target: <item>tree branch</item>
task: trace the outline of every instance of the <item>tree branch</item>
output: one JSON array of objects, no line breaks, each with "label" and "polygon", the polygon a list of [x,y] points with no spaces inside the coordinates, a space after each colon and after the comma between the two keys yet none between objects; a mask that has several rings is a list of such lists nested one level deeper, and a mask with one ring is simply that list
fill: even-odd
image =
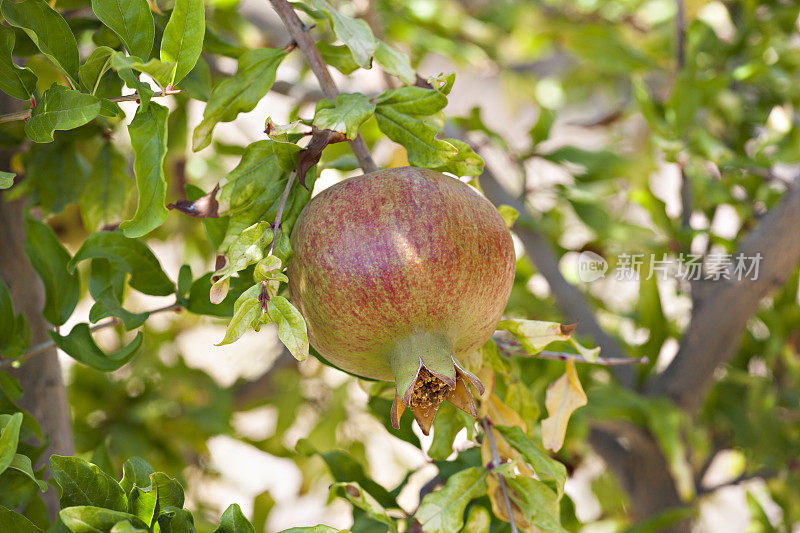
[{"label": "tree branch", "polygon": [[267,255],[272,255],[275,245],[279,238],[282,228],[281,224],[282,216],[288,197],[296,176],[297,172],[293,170],[290,174],[277,210],[273,226],[273,238]]},{"label": "tree branch", "polygon": [[679,405],[691,412],[698,408],[714,378],[714,370],[735,355],[748,320],[757,310],[761,300],[775,289],[784,284],[800,264],[800,241],[797,237],[797,229],[800,225],[800,184],[796,179],[779,202],[762,220],[761,224],[744,239],[734,256],[740,254],[747,258],[761,257],[757,279],[723,280],[713,282],[706,297],[693,309],[690,323],[677,354],[666,370],[655,379],[650,388],[651,393],[669,396]]},{"label": "tree branch", "polygon": [[[4,123],[9,122],[28,119],[31,115],[32,109],[28,109],[19,112],[2,115],[0,115],[0,123]],[[115,102],[136,101],[141,100],[138,92],[131,93],[133,94],[108,98],[109,101]],[[163,97],[182,93],[182,90],[168,90],[155,92],[152,96],[152,98]]]},{"label": "tree branch", "polygon": [[593,361],[588,360],[578,354],[550,351],[544,351],[534,354],[529,354],[523,350],[518,344],[510,343],[495,339],[499,349],[509,355],[515,355],[521,357],[561,361],[566,361],[571,360],[578,363],[594,364],[601,366],[614,366],[636,364],[646,364],[650,361],[648,357],[636,358],[623,357],[623,358],[598,357]]},{"label": "tree branch", "polygon": [[[33,357],[46,352],[55,346],[54,340],[48,340],[33,346],[19,357],[15,359],[11,359],[0,361],[0,370],[6,370],[12,368],[18,368]],[[111,320],[99,323],[90,327],[90,333],[118,325],[121,321],[117,318],[112,318]],[[151,315],[167,311],[176,310],[182,308],[177,302],[163,307],[154,309],[147,312]]]},{"label": "tree branch", "polygon": [[[505,190],[490,170],[485,167],[480,179],[482,189],[489,200],[496,205],[505,204],[514,208],[523,215],[515,226],[514,231],[521,240],[528,254],[540,273],[547,281],[558,305],[562,312],[569,320],[579,322],[582,333],[592,338],[608,358],[627,358],[619,343],[601,328],[582,292],[567,281],[560,272],[558,260],[545,236],[523,224],[527,210],[525,206]],[[633,382],[633,373],[630,366],[614,366],[616,376],[623,385],[631,386]]]},{"label": "tree branch", "polygon": [[[339,94],[338,90],[323,59],[314,42],[310,37],[293,8],[286,0],[269,0],[273,7],[283,22],[294,41],[303,53],[312,71],[317,78],[324,94],[328,98],[335,99]],[[351,148],[357,159],[362,170],[366,173],[374,172],[378,169],[369,152],[367,145],[359,134],[350,143]]]}]

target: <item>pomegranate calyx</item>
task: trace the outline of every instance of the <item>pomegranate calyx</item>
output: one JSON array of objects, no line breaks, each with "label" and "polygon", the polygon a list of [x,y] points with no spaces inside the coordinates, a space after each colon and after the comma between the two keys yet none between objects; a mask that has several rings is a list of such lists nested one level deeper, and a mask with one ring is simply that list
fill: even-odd
[{"label": "pomegranate calyx", "polygon": [[478,378],[464,369],[454,357],[452,349],[444,336],[424,333],[413,335],[397,343],[389,356],[395,378],[396,392],[390,415],[392,426],[399,430],[399,421],[406,407],[411,409],[423,433],[428,436],[436,414],[441,403],[446,400],[473,417],[477,417],[478,413],[472,395],[465,384],[469,382],[483,395],[484,387]]}]

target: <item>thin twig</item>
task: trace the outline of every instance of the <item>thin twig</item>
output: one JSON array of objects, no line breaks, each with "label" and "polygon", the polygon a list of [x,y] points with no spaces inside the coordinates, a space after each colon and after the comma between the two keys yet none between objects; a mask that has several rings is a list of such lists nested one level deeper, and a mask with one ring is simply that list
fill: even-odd
[{"label": "thin twig", "polygon": [[[32,108],[22,111],[4,115],[0,115],[0,123],[4,123],[9,122],[28,119],[31,115]],[[141,100],[138,92],[131,93],[133,94],[108,98],[109,101],[115,102],[136,101]],[[152,96],[154,98],[159,97],[163,97],[182,93],[182,90],[167,90],[155,92]]]},{"label": "thin twig", "polygon": [[[43,353],[56,345],[52,339],[35,345],[19,357],[14,359],[10,359],[0,362],[0,370],[11,368],[17,368],[33,357]],[[121,323],[120,319],[115,317],[107,321],[96,324],[90,327],[88,331],[93,332],[115,326]],[[179,310],[181,307],[177,302],[175,303],[148,311],[150,315],[173,310]]]},{"label": "thin twig", "polygon": [[[498,481],[505,504],[510,526],[511,533],[517,533],[517,527],[514,516],[512,504],[509,496],[509,492],[505,478],[502,474],[495,472],[498,477]],[[497,446],[491,428],[491,422],[486,418],[481,418],[481,425],[488,440],[492,455],[492,468],[496,468],[502,464]]]},{"label": "thin twig", "polygon": [[267,255],[272,255],[276,243],[279,238],[282,231],[282,226],[281,224],[282,216],[288,197],[296,176],[296,171],[292,171],[288,179],[276,213],[275,220],[273,226],[273,238]]},{"label": "thin twig", "polygon": [[514,355],[522,357],[562,361],[566,361],[571,360],[577,363],[582,363],[593,364],[603,366],[613,366],[637,364],[648,364],[650,359],[646,356],[639,358],[598,357],[594,360],[589,360],[578,354],[550,351],[542,351],[536,354],[530,354],[524,351],[517,343],[513,343],[502,341],[495,339],[499,349],[509,355]]},{"label": "thin twig", "polygon": [[[323,92],[327,98],[334,99],[340,94],[326,64],[313,41],[310,37],[293,8],[287,0],[270,0],[272,6],[283,22],[297,46],[303,53],[312,71],[318,80]],[[359,134],[350,143],[351,148],[358,161],[360,166],[365,173],[373,172],[378,169],[369,152],[367,145]]]}]

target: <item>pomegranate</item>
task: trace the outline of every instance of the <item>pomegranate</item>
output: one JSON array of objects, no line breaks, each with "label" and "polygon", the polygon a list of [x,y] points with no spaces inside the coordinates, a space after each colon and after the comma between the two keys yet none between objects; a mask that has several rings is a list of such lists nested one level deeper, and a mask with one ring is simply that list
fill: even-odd
[{"label": "pomegranate", "polygon": [[363,377],[394,381],[396,392],[390,419],[396,429],[405,407],[411,408],[423,432],[427,435],[441,401],[447,400],[474,417],[478,414],[466,381],[483,394],[483,384],[459,363],[459,356],[478,349],[492,336],[510,294],[515,268],[515,256],[511,237],[503,220],[493,205],[470,186],[436,171],[409,167],[387,169],[339,182],[312,199],[301,214],[290,238],[295,254],[289,266],[289,288],[292,299],[307,321],[310,344],[326,359],[346,371]]}]

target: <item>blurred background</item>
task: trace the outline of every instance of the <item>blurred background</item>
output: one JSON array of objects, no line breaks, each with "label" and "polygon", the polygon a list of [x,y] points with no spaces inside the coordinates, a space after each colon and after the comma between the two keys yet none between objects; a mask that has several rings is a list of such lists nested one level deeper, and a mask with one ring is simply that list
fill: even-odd
[{"label": "blurred background", "polygon": [[[568,530],[621,532],[641,519],[655,532],[666,508],[690,518],[695,532],[800,531],[800,388],[798,277],[796,261],[775,274],[768,300],[733,299],[712,317],[696,316],[701,303],[717,298],[725,281],[680,279],[676,274],[622,281],[614,275],[624,254],[643,254],[645,274],[651,257],[678,263],[680,257],[735,253],[744,237],[788,195],[800,168],[799,90],[800,5],[793,1],[616,0],[532,1],[474,0],[362,0],[339,3],[340,10],[367,20],[375,34],[408,54],[422,77],[456,72],[444,126],[447,135],[466,139],[488,163],[480,184],[494,202],[514,205],[521,213],[514,231],[519,264],[508,315],[578,324],[577,334],[587,343],[651,361],[621,374],[603,366],[579,369],[590,402],[571,419],[565,447],[557,454],[570,473],[562,518]],[[352,520],[349,503],[328,500],[331,477],[319,452],[343,449],[357,459],[372,478],[390,489],[403,483],[398,502],[411,511],[436,472],[430,457],[383,426],[386,406],[369,400],[368,385],[311,359],[299,364],[283,352],[272,325],[221,348],[226,320],[164,312],[147,321],[144,347],[131,364],[106,375],[63,358],[78,453],[100,460],[106,453],[116,462],[136,454],[185,481],[199,531],[208,531],[226,505],[237,501],[261,532],[322,523],[346,529]],[[218,127],[213,146],[193,154],[185,139],[202,118],[203,103],[182,97],[170,98],[169,200],[183,198],[186,183],[210,191],[236,164],[244,146],[263,137],[266,117],[280,125],[311,114],[321,93],[298,53],[281,64],[275,87],[254,110]],[[283,47],[290,39],[267,1],[213,0],[207,3],[209,27],[231,43]],[[213,269],[214,253],[198,221],[172,215],[147,241],[173,280],[184,262],[200,273]],[[687,361],[717,356],[684,343],[693,321],[703,319],[704,332],[719,329],[737,342],[709,370],[701,364],[693,373],[709,375],[689,398],[673,384],[694,371],[666,372],[677,355]],[[540,417],[546,386],[564,372],[561,363],[528,359],[520,378],[527,387],[515,407],[531,421]],[[395,83],[377,67],[351,73],[343,64],[333,73],[340,90],[377,94]],[[313,193],[358,172],[345,143],[327,148]],[[372,119],[361,130],[379,166],[407,165],[405,150],[381,135]],[[73,253],[87,236],[74,204],[52,221]],[[585,283],[578,273],[581,252],[594,252],[610,265],[606,277]],[[235,58],[206,59],[214,80],[236,72]],[[131,293],[126,307],[137,312],[171,302]],[[96,336],[105,349],[119,345],[119,334],[107,329]],[[86,319],[92,301],[87,299],[64,328]],[[472,446],[464,430],[455,441],[457,450]],[[415,429],[413,435],[427,452],[431,442]],[[597,431],[616,432],[611,445]]]}]

